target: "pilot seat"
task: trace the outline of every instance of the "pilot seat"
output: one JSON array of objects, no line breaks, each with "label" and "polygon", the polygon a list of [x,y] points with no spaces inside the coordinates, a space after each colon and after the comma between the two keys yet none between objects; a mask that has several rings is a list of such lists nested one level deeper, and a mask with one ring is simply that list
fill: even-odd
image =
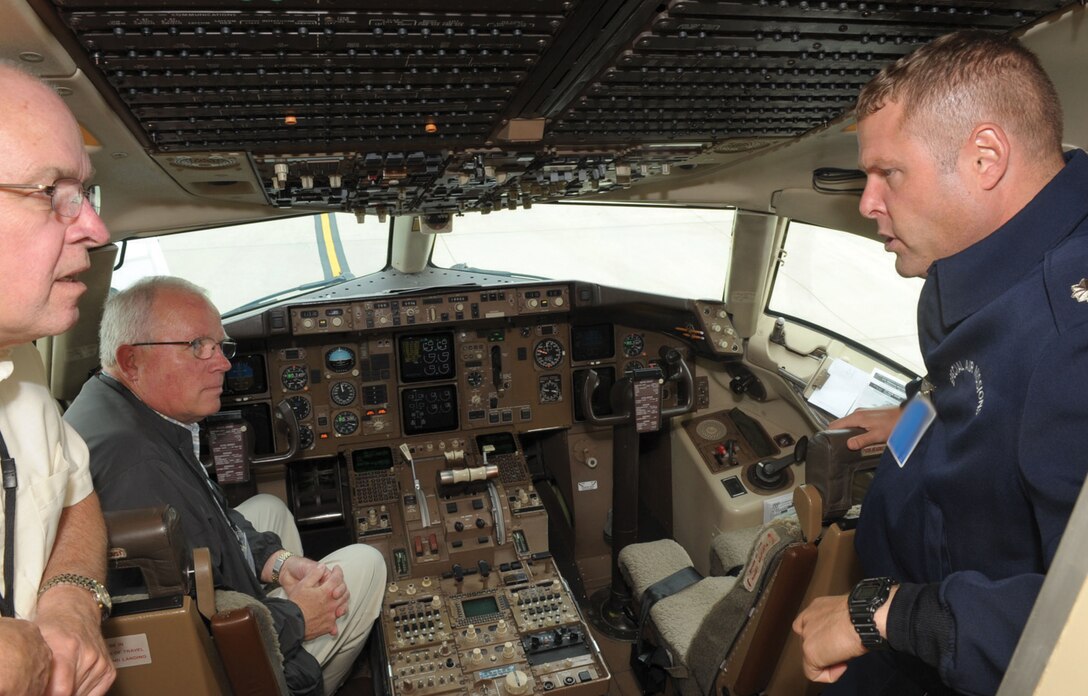
[{"label": "pilot seat", "polygon": [[620,552],[620,568],[631,589],[639,622],[639,639],[633,649],[632,666],[645,694],[665,691],[667,681],[682,696],[700,696],[708,694],[793,696],[815,692],[801,672],[800,647],[790,628],[798,611],[815,597],[847,592],[860,574],[853,551],[853,525],[862,495],[879,459],[879,451],[850,451],[845,443],[857,430],[820,431],[810,441],[806,465],[806,484],[794,490],[795,512],[774,519],[764,526],[726,531],[714,538],[710,552],[710,575],[701,578],[685,549],[671,539],[629,545]]}]

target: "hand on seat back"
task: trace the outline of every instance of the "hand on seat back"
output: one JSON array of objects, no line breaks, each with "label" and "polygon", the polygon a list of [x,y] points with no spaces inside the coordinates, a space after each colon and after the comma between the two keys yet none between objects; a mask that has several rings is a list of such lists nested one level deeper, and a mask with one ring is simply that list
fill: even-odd
[{"label": "hand on seat back", "polygon": [[[309,640],[325,634],[338,635],[339,631],[336,620],[347,612],[348,591],[340,567],[331,567],[303,558],[304,563],[294,562],[292,557],[284,566],[289,568],[286,574],[281,573],[281,584],[289,599],[299,606],[302,611],[305,623],[305,639]],[[291,576],[285,585],[282,581],[287,579],[284,575]]]}]

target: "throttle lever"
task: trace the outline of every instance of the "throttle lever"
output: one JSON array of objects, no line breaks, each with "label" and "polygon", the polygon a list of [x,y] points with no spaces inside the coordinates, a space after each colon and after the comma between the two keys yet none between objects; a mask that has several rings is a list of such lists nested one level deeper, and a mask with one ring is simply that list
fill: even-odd
[{"label": "throttle lever", "polygon": [[756,463],[752,469],[753,477],[753,483],[762,488],[778,488],[785,483],[785,470],[792,464],[803,462],[807,456],[808,437],[804,436],[798,440],[792,453],[776,459],[763,460]]}]

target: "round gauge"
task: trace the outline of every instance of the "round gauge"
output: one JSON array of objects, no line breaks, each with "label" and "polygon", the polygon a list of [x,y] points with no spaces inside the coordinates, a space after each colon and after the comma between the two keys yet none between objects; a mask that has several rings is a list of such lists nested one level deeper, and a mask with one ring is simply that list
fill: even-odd
[{"label": "round gauge", "polygon": [[350,411],[342,411],[335,414],[333,421],[333,427],[336,433],[340,435],[349,435],[353,433],[358,429],[359,423],[359,419],[358,415]]},{"label": "round gauge", "polygon": [[562,391],[561,388],[561,377],[558,375],[545,375],[540,378],[539,383],[539,399],[540,403],[556,402],[560,400]]},{"label": "round gauge", "polygon": [[306,425],[304,425],[299,427],[299,449],[308,449],[314,444],[314,433],[311,427]]},{"label": "round gauge", "polygon": [[343,346],[337,346],[327,351],[325,357],[325,361],[327,368],[331,371],[340,373],[349,371],[355,366],[355,352],[350,348]]},{"label": "round gauge", "polygon": [[624,356],[629,357],[634,357],[642,354],[645,348],[645,343],[642,335],[633,333],[625,336],[622,343]]},{"label": "round gauge", "polygon": [[355,400],[357,393],[356,387],[352,383],[344,381],[340,381],[333,384],[330,390],[330,396],[332,401],[339,406],[346,406],[350,404]]},{"label": "round gauge", "polygon": [[564,355],[564,351],[562,346],[556,339],[546,338],[537,343],[534,349],[534,361],[541,367],[545,369],[552,369],[558,366],[562,360]]},{"label": "round gauge", "polygon": [[307,386],[308,380],[306,367],[303,365],[293,364],[284,367],[281,373],[281,383],[285,390],[292,391],[298,391],[303,389]]},{"label": "round gauge", "polygon": [[476,388],[480,387],[484,381],[484,375],[480,372],[475,370],[468,373],[466,377],[468,383],[471,387]]},{"label": "round gauge", "polygon": [[311,405],[309,399],[304,396],[297,395],[286,398],[288,403],[295,415],[296,419],[302,420],[308,417],[311,412]]},{"label": "round gauge", "polygon": [[639,369],[643,369],[644,366],[642,362],[636,360],[628,361],[625,367],[625,372]]}]

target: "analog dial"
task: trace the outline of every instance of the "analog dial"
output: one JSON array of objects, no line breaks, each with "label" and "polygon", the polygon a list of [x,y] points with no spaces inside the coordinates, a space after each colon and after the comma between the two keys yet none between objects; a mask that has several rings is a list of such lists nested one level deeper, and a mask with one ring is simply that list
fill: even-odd
[{"label": "analog dial", "polygon": [[340,435],[350,435],[358,429],[359,423],[359,419],[358,415],[350,411],[342,411],[335,414],[333,421],[333,427],[336,433]]},{"label": "analog dial", "polygon": [[329,350],[325,356],[325,362],[327,367],[330,371],[340,373],[349,371],[355,366],[356,360],[355,352],[352,349],[345,346],[338,346]]},{"label": "analog dial", "polygon": [[295,415],[296,419],[301,420],[307,418],[311,412],[311,404],[307,397],[299,395],[295,395],[287,398],[288,403]]},{"label": "analog dial", "polygon": [[632,360],[627,362],[625,366],[625,372],[640,369],[642,369],[644,366],[642,362],[637,360]]},{"label": "analog dial", "polygon": [[561,400],[562,392],[562,383],[560,375],[543,375],[539,381],[539,401],[542,403],[556,402]]},{"label": "analog dial", "polygon": [[355,400],[357,393],[356,387],[352,383],[344,381],[340,381],[333,384],[330,390],[330,397],[335,404],[341,406],[346,406],[350,404]]},{"label": "analog dial", "polygon": [[484,375],[479,370],[473,370],[467,374],[466,378],[469,385],[474,388],[478,388],[484,383]]},{"label": "analog dial", "polygon": [[538,342],[534,349],[534,361],[541,367],[545,369],[552,369],[558,366],[562,361],[564,354],[564,350],[561,344],[556,340],[549,337]]},{"label": "analog dial", "polygon": [[307,425],[299,426],[299,449],[308,449],[314,444],[314,433],[311,427]]},{"label": "analog dial", "polygon": [[294,364],[284,367],[281,373],[281,382],[284,389],[290,391],[298,391],[303,389],[307,386],[308,380],[307,371],[305,365]]},{"label": "analog dial", "polygon": [[623,352],[626,357],[633,357],[641,355],[645,348],[645,342],[643,336],[639,334],[632,333],[625,336],[622,343]]}]

